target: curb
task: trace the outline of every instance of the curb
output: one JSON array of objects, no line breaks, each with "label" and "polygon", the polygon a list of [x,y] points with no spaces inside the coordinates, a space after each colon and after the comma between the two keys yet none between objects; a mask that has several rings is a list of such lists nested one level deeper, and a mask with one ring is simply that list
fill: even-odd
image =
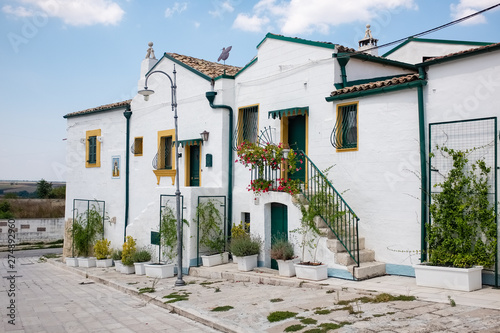
[{"label": "curb", "polygon": [[163,302],[155,297],[152,297],[146,294],[141,294],[137,291],[135,289],[127,288],[116,283],[88,273],[88,272],[72,268],[55,259],[49,259],[47,262],[57,267],[76,274],[85,277],[103,285],[105,285],[122,292],[135,297],[147,303],[151,303],[167,310],[171,312],[197,322],[211,328],[227,333],[238,333],[243,332],[238,328],[225,323],[223,324],[217,320],[192,310],[183,309],[173,304],[167,304]]}]

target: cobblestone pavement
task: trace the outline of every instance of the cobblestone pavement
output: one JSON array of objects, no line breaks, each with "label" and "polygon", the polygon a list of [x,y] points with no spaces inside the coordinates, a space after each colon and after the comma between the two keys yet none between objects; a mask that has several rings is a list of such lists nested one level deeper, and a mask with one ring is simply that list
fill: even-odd
[{"label": "cobblestone pavement", "polygon": [[[39,263],[37,258],[16,258],[14,267],[15,273],[15,280],[11,277],[8,259],[1,259],[0,271],[2,278],[0,284],[0,310],[1,318],[0,332],[27,332],[48,333],[69,332],[73,333],[82,332],[218,332],[199,323],[168,311],[146,301],[93,281],[48,263]],[[11,303],[13,299],[15,308],[12,313]],[[12,319],[15,325],[9,324]]]},{"label": "cobblestone pavement", "polygon": [[[479,291],[465,294],[433,289],[412,289],[407,286],[414,279],[398,277],[388,277],[359,282],[330,279],[318,283],[304,282],[295,278],[281,278],[265,272],[239,273],[233,263],[213,268],[191,269],[191,275],[183,277],[187,284],[182,287],[174,287],[175,277],[157,280],[143,276],[121,274],[110,268],[70,268],[55,260],[51,260],[47,263],[39,263],[33,258],[21,266],[17,283],[19,292],[16,296],[19,311],[16,328],[21,332],[133,332],[151,331],[174,332],[231,332],[281,332],[290,327],[297,328],[299,332],[326,332],[329,327],[337,332],[500,332],[500,308],[496,305],[500,298],[500,291],[487,287]],[[443,302],[423,300],[420,296],[415,300],[404,301],[392,300],[383,292],[387,290],[399,291],[406,283],[405,292],[391,292],[393,296],[420,294],[448,295]],[[293,317],[271,323],[267,317],[275,311],[287,311],[293,313]],[[13,330],[6,323],[6,306],[2,306],[3,330]],[[154,286],[155,292],[139,294],[138,289]],[[163,303],[175,295],[185,299],[174,303]],[[226,307],[226,311],[215,312],[216,307]],[[471,302],[482,306],[463,305]],[[2,303],[8,304],[6,298],[2,296]],[[2,291],[7,289],[6,278]],[[450,305],[456,299],[456,306]]]}]

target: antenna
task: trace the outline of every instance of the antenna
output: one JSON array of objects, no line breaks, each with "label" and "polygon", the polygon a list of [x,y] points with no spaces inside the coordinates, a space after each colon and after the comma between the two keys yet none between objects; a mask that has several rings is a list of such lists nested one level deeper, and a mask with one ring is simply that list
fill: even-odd
[{"label": "antenna", "polygon": [[[228,59],[230,50],[232,49],[232,46],[230,46],[226,48],[223,48],[221,53],[217,61],[220,62],[220,60],[223,60],[224,62],[224,67],[225,65],[225,61]],[[225,73],[225,67],[224,69],[224,75]]]}]

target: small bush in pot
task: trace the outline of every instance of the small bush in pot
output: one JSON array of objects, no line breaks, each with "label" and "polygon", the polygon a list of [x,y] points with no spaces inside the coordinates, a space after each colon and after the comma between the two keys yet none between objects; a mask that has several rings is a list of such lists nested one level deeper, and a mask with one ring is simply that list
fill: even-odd
[{"label": "small bush in pot", "polygon": [[111,242],[106,239],[101,239],[103,240],[97,240],[94,246],[94,253],[97,260],[107,259],[110,255],[111,253],[110,246]]},{"label": "small bush in pot", "polygon": [[113,250],[111,254],[111,258],[115,261],[121,261],[122,255],[122,250]]},{"label": "small bush in pot", "polygon": [[147,250],[143,249],[135,252],[132,258],[134,263],[140,263],[147,262],[151,260],[151,253]]},{"label": "small bush in pot", "polygon": [[239,237],[232,238],[230,245],[230,249],[233,255],[235,255],[238,257],[242,257],[252,255],[259,254],[260,250],[261,242],[260,238],[254,236],[247,235]]},{"label": "small bush in pot", "polygon": [[133,257],[136,252],[136,243],[132,236],[126,236],[126,241],[123,245],[122,256],[121,261],[122,259],[122,264],[126,266],[132,266],[134,262]]},{"label": "small bush in pot", "polygon": [[277,238],[271,246],[271,258],[275,260],[290,260],[294,258],[295,258],[294,249],[293,244],[287,240],[283,238]]}]

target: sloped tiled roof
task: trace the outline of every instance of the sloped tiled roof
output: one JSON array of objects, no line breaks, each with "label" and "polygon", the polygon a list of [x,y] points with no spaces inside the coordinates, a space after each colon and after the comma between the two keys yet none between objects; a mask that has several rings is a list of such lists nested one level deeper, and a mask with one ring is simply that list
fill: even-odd
[{"label": "sloped tiled roof", "polygon": [[419,80],[419,74],[410,74],[408,75],[399,77],[395,77],[387,80],[370,82],[343,88],[332,92],[330,96],[335,96],[359,91],[363,91],[378,88],[402,84],[414,81]]},{"label": "sloped tiled roof", "polygon": [[128,100],[114,103],[103,105],[97,107],[71,113],[66,114],[63,118],[66,118],[83,115],[98,112],[110,110],[122,107],[125,107],[130,106],[131,100],[131,99]]},{"label": "sloped tiled roof", "polygon": [[468,54],[487,51],[490,49],[498,48],[500,45],[500,43],[496,43],[494,44],[486,45],[472,48],[452,53],[442,56],[435,57],[428,59],[425,60],[424,63],[429,62],[450,58],[457,57],[464,55],[464,56]]},{"label": "sloped tiled roof", "polygon": [[356,50],[352,48],[346,47],[341,45],[337,45],[337,52],[340,53],[352,53],[356,52]]},{"label": "sloped tiled roof", "polygon": [[226,71],[225,75],[233,76],[237,74],[241,67],[226,65],[201,59],[174,53],[166,53],[171,57],[204,74],[212,78],[220,76],[224,74],[224,70]]}]

